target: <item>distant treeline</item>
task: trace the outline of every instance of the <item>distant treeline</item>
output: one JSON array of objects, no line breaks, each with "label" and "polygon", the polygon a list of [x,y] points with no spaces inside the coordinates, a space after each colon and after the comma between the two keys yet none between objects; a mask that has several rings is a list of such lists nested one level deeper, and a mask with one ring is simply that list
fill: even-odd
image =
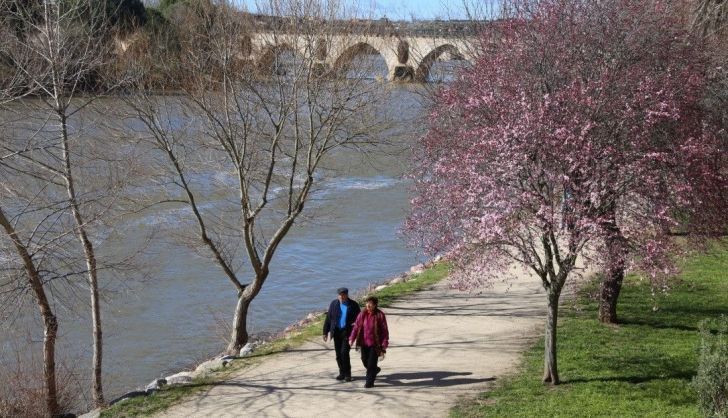
[{"label": "distant treeline", "polygon": [[[73,22],[66,21],[78,35],[79,40],[88,38],[90,32],[101,48],[96,47],[98,62],[83,77],[81,91],[91,92],[108,91],[112,88],[124,86],[123,80],[131,75],[138,79],[141,74],[155,88],[175,88],[185,78],[180,68],[180,54],[184,36],[202,26],[211,27],[215,6],[211,0],[162,0],[154,7],[146,5],[140,0],[104,0],[96,2],[84,2],[85,12],[77,15]],[[18,69],[23,66],[18,62],[29,58],[42,38],[38,32],[49,30],[44,25],[44,8],[48,5],[42,0],[0,0],[0,89],[20,91],[35,94],[34,86]],[[78,8],[80,0],[62,0],[55,2],[56,7]],[[242,20],[246,14],[239,12]]]}]

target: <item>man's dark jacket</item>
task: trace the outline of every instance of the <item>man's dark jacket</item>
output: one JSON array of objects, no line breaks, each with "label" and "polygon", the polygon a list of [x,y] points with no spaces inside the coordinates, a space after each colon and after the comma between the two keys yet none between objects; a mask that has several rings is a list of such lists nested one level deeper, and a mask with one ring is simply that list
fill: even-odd
[{"label": "man's dark jacket", "polygon": [[[333,332],[337,328],[340,321],[341,314],[340,301],[336,298],[330,304],[323,327],[323,334],[326,335],[330,332]],[[347,299],[345,303],[347,306],[347,316],[346,321],[345,334],[348,338],[352,330],[353,324],[355,322],[356,318],[360,312],[360,308],[357,302],[351,299]]]}]

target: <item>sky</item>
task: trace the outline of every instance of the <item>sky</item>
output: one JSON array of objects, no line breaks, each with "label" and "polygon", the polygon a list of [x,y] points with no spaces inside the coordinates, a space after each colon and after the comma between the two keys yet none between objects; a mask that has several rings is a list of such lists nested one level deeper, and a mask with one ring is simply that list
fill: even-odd
[{"label": "sky", "polygon": [[[414,18],[419,20],[442,19],[465,19],[466,15],[462,0],[360,0],[356,2],[360,8],[367,11],[372,11],[373,18],[379,18],[386,17],[392,20],[409,20]],[[247,6],[249,11],[254,11],[255,0],[234,0],[239,4]],[[481,6],[496,0],[464,0]]]},{"label": "sky", "polygon": [[442,0],[376,0],[372,2],[375,13],[381,17],[385,16],[394,20],[415,18],[420,19],[432,19],[436,18],[445,19],[451,18],[458,19],[464,18],[463,8],[457,0],[449,2]]}]

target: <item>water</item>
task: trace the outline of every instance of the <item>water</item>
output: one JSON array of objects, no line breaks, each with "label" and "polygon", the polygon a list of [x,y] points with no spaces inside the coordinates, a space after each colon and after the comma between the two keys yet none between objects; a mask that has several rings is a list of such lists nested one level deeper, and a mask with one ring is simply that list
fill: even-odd
[{"label": "water", "polygon": [[[404,270],[419,260],[398,235],[398,229],[406,212],[408,201],[406,183],[395,174],[362,173],[355,177],[335,178],[327,188],[326,200],[318,202],[318,209],[328,215],[297,226],[285,239],[273,262],[270,276],[251,306],[249,329],[253,334],[275,332],[303,317],[309,312],[323,310],[335,295],[335,288],[342,286],[360,289]],[[210,261],[183,253],[177,246],[157,247],[156,259],[162,262],[159,274],[142,285],[131,285],[130,292],[105,305],[104,317],[106,321],[105,360],[107,388],[112,395],[193,363],[201,358],[220,352],[224,348],[223,329],[230,321],[236,300],[235,288]]]},{"label": "water", "polygon": [[[408,182],[401,177],[408,167],[410,137],[404,136],[379,153],[365,158],[351,151],[338,153],[328,165],[313,201],[303,213],[317,215],[301,219],[283,241],[273,261],[270,275],[251,307],[248,330],[253,334],[265,334],[279,331],[313,311],[322,311],[335,296],[335,288],[345,286],[355,291],[395,275],[422,261],[397,233],[408,210]],[[111,399],[129,390],[143,386],[154,379],[184,368],[223,350],[236,301],[236,290],[219,268],[208,259],[196,255],[187,248],[159,239],[146,253],[156,264],[153,274],[145,280],[110,281],[100,276],[108,298],[102,305],[104,333],[104,381],[107,398]],[[60,312],[59,353],[75,361],[76,371],[82,372],[81,379],[89,378],[91,344],[90,321]],[[181,206],[156,209],[125,221],[127,233],[154,227],[173,230],[190,223],[188,209]],[[415,135],[419,127],[411,121],[422,112],[417,93],[410,87],[399,87],[396,109],[406,109],[401,116],[404,129]],[[224,173],[211,172],[194,179],[200,183],[227,184],[229,180]],[[40,338],[36,335],[32,350],[40,352]],[[0,337],[7,355],[8,338]],[[80,289],[79,301],[87,297]],[[104,250],[123,252],[124,248],[108,249]],[[38,316],[30,304],[31,315]]]}]

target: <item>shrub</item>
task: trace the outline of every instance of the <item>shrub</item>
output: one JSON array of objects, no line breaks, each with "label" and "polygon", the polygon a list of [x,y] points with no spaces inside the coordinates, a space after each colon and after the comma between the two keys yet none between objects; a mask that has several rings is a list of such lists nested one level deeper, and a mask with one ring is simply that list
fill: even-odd
[{"label": "shrub", "polygon": [[[706,417],[728,418],[728,317],[722,316],[719,320],[703,321],[700,325],[700,330],[702,337],[700,349],[700,355],[697,375],[693,379],[692,385],[697,391],[700,408]],[[716,333],[712,332],[713,328],[717,329]]]},{"label": "shrub", "polygon": [[[33,349],[23,351],[20,341],[12,341],[5,344],[4,348],[8,348],[7,356],[0,356],[0,417],[47,418],[46,401],[46,395],[43,378],[43,365],[40,351],[35,343]],[[56,366],[56,378],[58,401],[62,414],[87,408],[86,403],[83,398],[83,392],[76,368],[77,362],[59,356]]]}]

